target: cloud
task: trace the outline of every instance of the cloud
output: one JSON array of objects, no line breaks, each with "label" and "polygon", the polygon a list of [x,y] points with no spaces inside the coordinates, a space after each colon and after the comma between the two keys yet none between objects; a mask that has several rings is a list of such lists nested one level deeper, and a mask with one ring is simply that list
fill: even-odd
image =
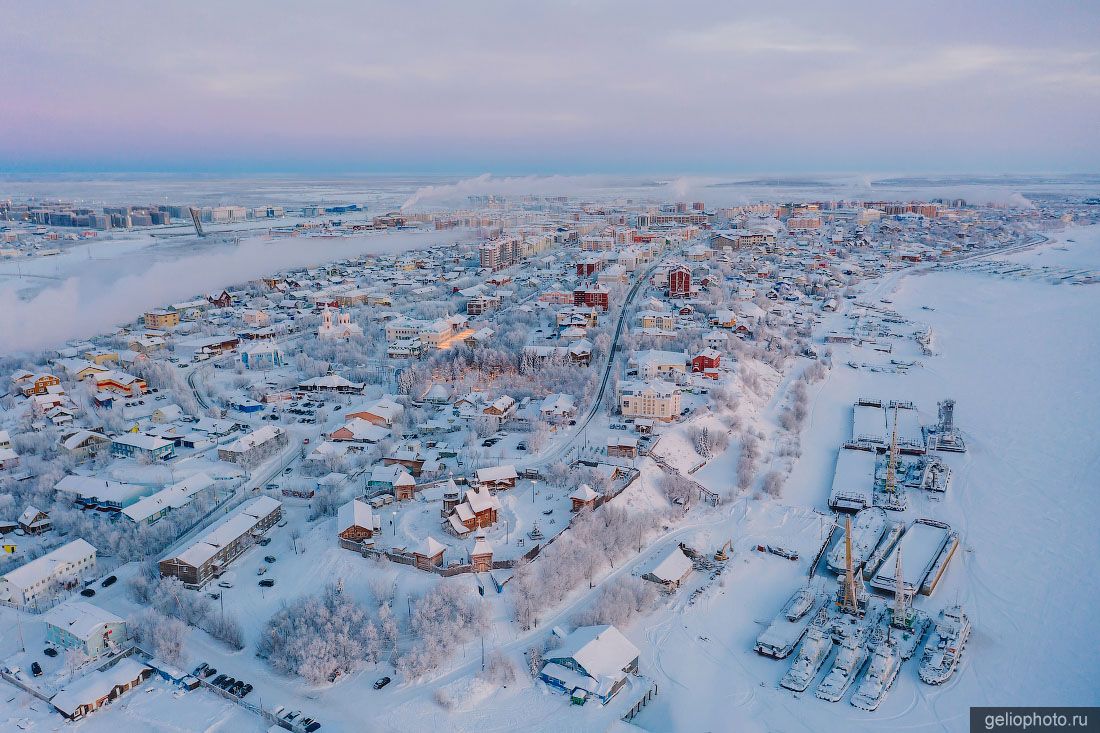
[{"label": "cloud", "polygon": [[670,36],[668,43],[676,48],[705,53],[744,54],[776,53],[781,54],[844,54],[856,52],[859,46],[850,41],[833,36],[823,31],[800,29],[786,22],[763,20],[752,20],[719,24],[700,29],[694,29],[676,32]]}]

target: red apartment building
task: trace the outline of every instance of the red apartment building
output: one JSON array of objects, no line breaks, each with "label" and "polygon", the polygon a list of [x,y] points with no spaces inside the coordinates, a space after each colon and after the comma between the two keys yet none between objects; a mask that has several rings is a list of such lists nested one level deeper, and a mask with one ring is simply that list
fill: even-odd
[{"label": "red apartment building", "polygon": [[606,312],[609,308],[609,290],[598,286],[594,288],[582,288],[574,290],[573,295],[573,302],[574,306],[597,307]]},{"label": "red apartment building", "polygon": [[669,270],[668,277],[668,291],[669,297],[676,298],[689,297],[691,293],[692,278],[690,269],[683,265],[675,265]]}]

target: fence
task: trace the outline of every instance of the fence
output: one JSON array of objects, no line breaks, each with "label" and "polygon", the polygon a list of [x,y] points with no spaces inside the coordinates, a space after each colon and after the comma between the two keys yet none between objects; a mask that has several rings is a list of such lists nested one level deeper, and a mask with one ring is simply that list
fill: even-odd
[{"label": "fence", "polygon": [[[341,548],[360,553],[364,557],[383,558],[396,563],[412,566],[416,566],[416,561],[414,556],[410,554],[376,549],[365,546],[359,542],[339,538],[338,543]],[[440,567],[434,566],[419,569],[437,574],[443,577],[452,577],[456,575],[474,573],[473,564],[459,564]],[[536,544],[519,558],[514,559],[493,561],[491,569],[509,569],[514,567],[519,561],[535,559],[544,545]]]},{"label": "fence", "polygon": [[[375,549],[360,542],[338,538],[338,544],[341,548],[360,553],[364,557],[383,558],[396,563],[417,567],[422,570],[446,577],[476,572],[471,564],[448,565],[443,567],[433,566],[424,568],[418,567],[414,555],[407,553]],[[632,468],[618,467],[623,469],[625,478],[615,484],[595,501],[596,508],[610,501],[622,493],[640,477],[640,471]],[[532,560],[538,556],[540,552],[554,542],[562,534],[560,533],[543,543],[537,544],[517,559],[493,561],[491,569],[511,569],[519,562]],[[565,529],[571,528],[579,515],[574,515],[569,521]],[[591,462],[594,467],[599,462]]]}]

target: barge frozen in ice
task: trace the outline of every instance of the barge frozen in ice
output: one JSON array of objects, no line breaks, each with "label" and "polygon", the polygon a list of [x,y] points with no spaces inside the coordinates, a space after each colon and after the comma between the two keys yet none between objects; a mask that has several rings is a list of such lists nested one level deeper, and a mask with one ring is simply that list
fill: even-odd
[{"label": "barge frozen in ice", "polygon": [[870,450],[843,447],[839,450],[829,499],[830,508],[843,511],[858,511],[872,506],[874,490],[876,463],[876,453]]},{"label": "barge frozen in ice", "polygon": [[906,593],[920,593],[924,595],[931,595],[945,571],[959,544],[959,535],[945,523],[928,519],[918,519],[905,532],[874,574],[870,581],[872,587],[884,592],[894,592],[897,587],[896,570],[896,557],[899,550],[903,553],[903,586]]},{"label": "barge frozen in ice", "polygon": [[889,448],[895,428],[895,414],[897,443],[899,452],[909,454],[924,454],[926,450],[925,432],[920,424],[917,411],[912,402],[898,401],[883,402],[877,399],[864,397],[857,400],[853,407],[852,435],[847,444],[852,447],[867,449],[883,452]]}]

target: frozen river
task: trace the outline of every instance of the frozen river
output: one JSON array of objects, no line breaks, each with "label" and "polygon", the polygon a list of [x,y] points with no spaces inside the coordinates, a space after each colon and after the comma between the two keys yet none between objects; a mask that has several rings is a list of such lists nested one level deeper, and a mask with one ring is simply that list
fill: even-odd
[{"label": "frozen river", "polygon": [[[966,731],[971,705],[1100,705],[1100,613],[1100,536],[1095,523],[1100,511],[1100,367],[1100,285],[1055,285],[1042,278],[1011,278],[977,272],[937,270],[871,284],[874,299],[886,296],[903,316],[934,327],[938,356],[922,357],[909,350],[892,356],[918,359],[925,365],[906,374],[879,373],[845,367],[847,359],[872,360],[871,350],[838,347],[830,376],[812,388],[812,411],[803,434],[803,453],[786,486],[784,503],[825,510],[838,445],[850,434],[852,404],[859,395],[915,401],[923,424],[935,423],[937,401],[951,396],[957,400],[956,417],[970,452],[946,458],[956,471],[949,495],[938,501],[913,493],[907,519],[923,516],[948,522],[962,533],[962,546],[933,597],[918,597],[916,604],[933,614],[958,599],[972,618],[974,630],[959,672],[945,685],[933,688],[918,681],[916,660],[906,663],[887,699],[876,713],[861,713],[844,701],[835,704],[775,689],[788,665],[757,657],[750,651],[762,619],[771,617],[798,584],[788,568],[754,558],[735,566],[726,593],[676,619],[649,658],[665,681],[660,694],[635,722],[650,730],[768,730],[799,731],[900,729]],[[1036,268],[1047,265],[1100,270],[1100,227],[1068,230],[1046,245],[1011,256],[1013,261]],[[760,531],[760,521],[741,531]],[[792,532],[781,524],[769,532]]]},{"label": "frozen river", "polygon": [[373,233],[338,238],[332,237],[266,239],[262,236],[243,240],[237,245],[187,239],[182,242],[158,240],[146,236],[77,245],[56,256],[0,263],[0,354],[55,346],[68,339],[85,338],[112,331],[112,326],[138,319],[145,310],[187,300],[288,268],[310,266],[364,254],[404,251],[453,241],[463,234],[449,231],[445,237],[433,232],[402,231]]}]

